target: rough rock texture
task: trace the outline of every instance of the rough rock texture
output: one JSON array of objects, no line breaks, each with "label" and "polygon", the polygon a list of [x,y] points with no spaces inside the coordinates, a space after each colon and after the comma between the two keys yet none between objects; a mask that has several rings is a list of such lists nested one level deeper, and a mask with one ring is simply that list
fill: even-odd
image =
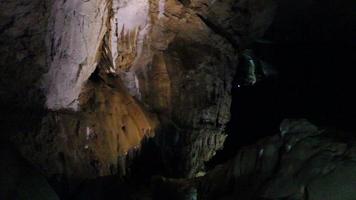
[{"label": "rough rock texture", "polygon": [[42,119],[40,131],[35,134],[21,135],[15,140],[20,143],[22,152],[26,157],[30,157],[32,162],[37,163],[48,176],[59,175],[65,175],[68,179],[85,178],[94,178],[98,176],[102,176],[118,174],[125,175],[125,161],[129,161],[139,149],[142,140],[146,137],[151,137],[157,123],[155,117],[142,110],[137,101],[120,89],[120,83],[115,82],[119,80],[114,79],[113,83],[117,86],[113,88],[103,83],[93,82],[89,84],[83,94],[86,97],[82,101],[84,105],[81,112],[61,111],[51,112]]},{"label": "rough rock texture", "polygon": [[[217,20],[225,20],[226,27],[235,28],[239,26],[231,18],[242,21],[241,13],[232,11],[232,2],[219,1],[195,3],[201,6],[193,6],[194,2],[181,4],[176,1],[170,0],[165,2],[165,7],[163,16],[158,15],[158,20],[153,22],[151,36],[151,50],[153,57],[148,69],[138,71],[138,79],[145,81],[139,81],[141,92],[142,101],[146,103],[159,114],[161,121],[161,128],[158,135],[158,143],[162,150],[163,160],[167,163],[167,168],[172,170],[168,173],[178,176],[194,176],[198,171],[203,169],[203,163],[211,158],[215,153],[222,146],[226,136],[224,132],[225,126],[230,117],[231,86],[238,60],[237,47],[241,44],[220,31],[226,28],[217,26],[209,22],[210,18]],[[271,4],[263,5],[258,8],[266,12],[265,16],[264,29],[268,27],[271,14]],[[248,28],[258,36],[253,27],[257,24],[249,22]],[[246,7],[248,15],[255,16],[253,9]],[[224,10],[218,10],[222,7],[231,8]],[[220,17],[214,17],[214,13]],[[246,34],[241,31],[241,35]]]},{"label": "rough rock texture", "polygon": [[355,149],[356,145],[352,134],[340,131],[328,130],[323,130],[310,123],[307,120],[302,119],[298,120],[286,120],[281,123],[281,134],[261,140],[257,144],[242,148],[237,154],[234,159],[225,164],[218,167],[202,178],[197,185],[201,199],[215,199],[225,196],[232,199],[277,199],[318,200],[322,199],[335,200],[350,200],[356,198],[355,187],[356,174]]},{"label": "rough rock texture", "polygon": [[[119,78],[109,79],[105,81],[87,81],[96,68],[99,72],[106,67],[105,36],[109,34],[110,23],[109,23],[112,1],[63,1],[44,2],[30,1],[20,1],[16,2],[2,1],[1,5],[8,10],[2,14],[4,25],[1,32],[2,50],[1,69],[4,75],[1,106],[12,108],[7,110],[10,116],[14,115],[12,122],[6,119],[5,123],[18,124],[32,124],[22,130],[22,125],[13,127],[9,132],[25,157],[38,167],[49,177],[56,176],[74,179],[78,179],[115,174],[120,169],[120,175],[125,173],[125,157],[138,149],[143,138],[151,136],[157,124],[156,118],[152,115],[147,113],[141,104],[126,92]],[[31,110],[39,110],[50,109],[43,112],[33,121],[28,121],[28,115],[32,115]],[[78,113],[80,99],[82,106]],[[12,57],[21,55],[18,59]],[[23,51],[23,56],[19,53]]]},{"label": "rough rock texture", "polygon": [[231,99],[230,93],[234,69],[237,63],[237,54],[230,44],[223,38],[211,31],[198,16],[173,1],[167,1],[165,13],[168,17],[162,17],[158,25],[153,28],[152,40],[156,42],[155,37],[162,37],[162,32],[171,37],[171,41],[164,46],[160,44],[155,45],[155,53],[147,75],[155,81],[143,83],[142,99],[150,105],[155,111],[159,113],[162,125],[158,140],[159,144],[162,148],[163,160],[168,164],[167,168],[172,170],[171,174],[175,174],[179,176],[193,176],[206,160],[210,158],[217,149],[221,148],[225,137],[223,132],[225,124],[229,121],[229,111]]},{"label": "rough rock texture", "polygon": [[47,7],[47,2],[38,0],[32,1],[20,0],[22,1],[10,1],[6,0],[0,2],[1,11],[0,14],[0,71],[1,75],[0,86],[0,101],[1,107],[24,108],[28,108],[41,107],[44,100],[41,90],[41,77],[48,69],[46,62],[46,47],[45,43],[47,20],[49,13]]},{"label": "rough rock texture", "polygon": [[264,1],[256,0],[228,0],[224,1],[216,0],[211,1],[201,0],[181,0],[185,5],[194,10],[195,10],[202,19],[207,24],[216,32],[224,37],[237,48],[243,49],[255,39],[262,36],[273,20],[274,12],[276,5],[274,0],[268,0]]},{"label": "rough rock texture", "polygon": [[[144,138],[156,135],[155,140],[160,150],[166,172],[173,176],[190,177],[195,175],[223,144],[225,137],[224,128],[230,117],[231,85],[238,62],[238,50],[252,38],[259,36],[268,26],[272,15],[273,5],[270,1],[200,1],[182,2],[175,0],[108,0],[36,1],[23,0],[19,1],[1,1],[1,13],[0,36],[1,46],[0,69],[5,78],[1,80],[1,102],[4,107],[11,105],[17,109],[8,112],[16,116],[27,115],[30,111],[24,108],[38,109],[42,111],[34,121],[22,122],[31,124],[31,129],[12,130],[13,140],[19,147],[23,155],[50,177],[63,177],[69,179],[80,179],[117,174],[125,174],[126,162],[132,153],[138,150]],[[15,119],[12,123],[17,124],[21,118]]]}]

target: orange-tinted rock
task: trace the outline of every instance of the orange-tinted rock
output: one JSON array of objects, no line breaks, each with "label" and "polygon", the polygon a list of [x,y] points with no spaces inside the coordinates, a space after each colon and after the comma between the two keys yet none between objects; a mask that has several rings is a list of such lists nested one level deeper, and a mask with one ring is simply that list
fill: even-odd
[{"label": "orange-tinted rock", "polygon": [[[125,175],[125,163],[120,163],[118,158],[128,156],[134,151],[139,151],[142,140],[148,137],[152,137],[157,124],[155,116],[146,112],[138,102],[129,95],[121,88],[119,83],[113,88],[103,83],[95,83],[89,82],[83,94],[82,112],[51,112],[43,119],[41,130],[30,138],[26,138],[28,145],[23,145],[23,154],[37,164],[50,176],[57,174],[63,174],[71,178],[81,178],[103,176],[115,174],[120,170],[120,174]],[[32,149],[34,144],[36,149]]]}]

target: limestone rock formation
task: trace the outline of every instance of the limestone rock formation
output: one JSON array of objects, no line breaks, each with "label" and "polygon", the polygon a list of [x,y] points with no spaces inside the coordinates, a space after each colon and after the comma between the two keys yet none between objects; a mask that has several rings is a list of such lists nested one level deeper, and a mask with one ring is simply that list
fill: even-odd
[{"label": "limestone rock formation", "polygon": [[[305,119],[286,119],[281,124],[279,133],[259,140],[253,144],[240,147],[230,160],[207,171],[205,165],[225,143],[227,125],[230,120],[231,94],[233,81],[238,79],[238,86],[254,87],[258,81],[274,72],[248,48],[255,39],[261,36],[271,24],[276,6],[273,0],[0,0],[0,125],[2,129],[0,136],[0,157],[4,160],[0,164],[0,199],[107,199],[105,195],[111,192],[115,193],[115,198],[134,199],[145,197],[156,199],[219,199],[356,200],[356,140],[354,134],[338,130],[318,127]],[[321,16],[314,19],[310,31],[328,27],[313,25],[326,20]],[[290,22],[280,17],[273,32],[281,22],[281,29],[289,30]],[[305,29],[290,35],[296,41],[304,41]],[[307,0],[300,6],[313,10],[320,4]],[[271,33],[278,41],[288,41],[289,35],[282,31],[281,35]],[[257,126],[254,113],[250,124]],[[336,26],[349,27],[346,22]],[[343,9],[349,10],[349,5],[345,4]],[[350,17],[346,14],[340,18],[345,19]],[[283,9],[289,5],[282,3]]]},{"label": "limestone rock formation", "polygon": [[[204,162],[210,159],[223,144],[226,137],[225,127],[230,118],[231,90],[233,78],[238,64],[239,50],[252,39],[262,34],[271,21],[274,6],[271,1],[252,0],[248,1],[191,1],[163,0],[104,0],[38,1],[23,0],[19,1],[1,1],[0,48],[0,71],[5,79],[1,79],[1,106],[6,107],[10,105],[16,109],[8,110],[4,115],[14,116],[10,124],[26,124],[25,128],[11,126],[9,135],[25,157],[48,176],[69,181],[118,174],[124,175],[127,167],[126,163],[139,152],[141,144],[147,138],[155,136],[154,140],[161,152],[157,157],[162,158],[166,174],[179,177],[191,177],[204,168]],[[31,115],[31,120],[19,121]],[[31,113],[37,109],[38,114]]]}]

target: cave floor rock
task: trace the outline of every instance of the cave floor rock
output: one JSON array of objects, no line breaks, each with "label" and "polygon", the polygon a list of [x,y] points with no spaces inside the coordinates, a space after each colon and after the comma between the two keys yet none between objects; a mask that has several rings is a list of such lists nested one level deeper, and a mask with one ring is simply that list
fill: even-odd
[{"label": "cave floor rock", "polygon": [[[252,200],[256,199],[271,200],[281,199],[296,200],[356,200],[356,145],[354,136],[349,133],[328,129],[322,129],[312,124],[304,119],[288,119],[283,121],[280,127],[280,134],[262,139],[253,145],[242,147],[238,152],[233,159],[224,164],[218,166],[209,172],[203,177],[189,180],[172,180],[170,184],[177,182],[181,184],[198,189],[198,199],[241,199]],[[166,198],[172,198],[170,193]]]}]

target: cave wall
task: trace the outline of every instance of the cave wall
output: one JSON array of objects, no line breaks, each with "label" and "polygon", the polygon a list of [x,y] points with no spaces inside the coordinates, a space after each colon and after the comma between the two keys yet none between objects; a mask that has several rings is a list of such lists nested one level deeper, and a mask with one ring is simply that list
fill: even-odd
[{"label": "cave wall", "polygon": [[250,145],[239,148],[235,156],[226,162],[216,166],[203,176],[189,179],[173,179],[161,177],[156,180],[157,199],[187,199],[191,198],[204,199],[289,199],[303,200],[307,199],[316,200],[326,199],[331,200],[350,200],[355,198],[355,138],[353,133],[331,128],[321,128],[304,119],[284,119],[280,125],[276,134],[263,138]]},{"label": "cave wall", "polygon": [[0,103],[5,112],[7,107],[20,108],[26,108],[41,107],[44,100],[43,92],[41,92],[41,83],[42,75],[48,70],[46,56],[47,51],[45,40],[47,28],[47,19],[49,15],[48,5],[46,1],[0,1],[1,10],[0,19],[1,17],[0,33],[1,51],[0,68],[2,76],[0,87],[1,94]]},{"label": "cave wall", "polygon": [[269,25],[273,15],[274,5],[272,1],[186,1],[182,2],[174,0],[160,1],[137,0],[125,1],[118,0],[110,1],[29,1],[1,1],[1,14],[1,70],[3,77],[1,87],[1,104],[5,107],[11,106],[18,109],[7,112],[16,116],[34,114],[28,108],[42,110],[33,121],[18,121],[27,117],[11,119],[11,123],[30,124],[29,128],[19,129],[15,126],[7,131],[24,156],[48,176],[69,179],[81,179],[125,173],[128,161],[139,152],[142,142],[146,138],[155,136],[155,143],[161,151],[165,170],[170,176],[191,177],[204,168],[204,162],[210,159],[222,146],[226,136],[224,128],[230,117],[231,89],[235,70],[238,66],[239,50],[249,43],[251,39],[260,36]]}]

